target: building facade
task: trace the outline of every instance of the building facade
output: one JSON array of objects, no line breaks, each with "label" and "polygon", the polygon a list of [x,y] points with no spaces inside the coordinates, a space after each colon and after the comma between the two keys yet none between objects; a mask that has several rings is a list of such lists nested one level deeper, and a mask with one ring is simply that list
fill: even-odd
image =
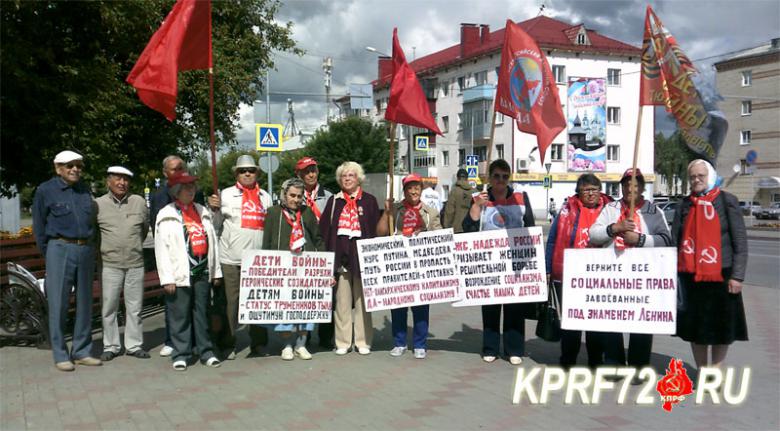
[{"label": "building facade", "polygon": [[725,142],[720,151],[717,162],[718,173],[725,179],[724,188],[733,193],[743,202],[757,201],[762,206],[767,206],[772,202],[780,202],[780,38],[776,38],[763,45],[742,51],[714,64],[717,72],[717,87],[724,100],[719,105],[728,120],[729,127]]},{"label": "building facade", "polygon": [[[623,172],[632,166],[639,105],[640,49],[590,30],[582,24],[574,25],[542,16],[520,23],[521,27],[533,37],[546,55],[554,75],[568,125],[554,140],[541,163],[535,136],[518,131],[511,119],[497,114],[491,159],[503,158],[513,166],[513,185],[529,192],[537,217],[544,214],[549,198],[555,199],[557,206],[574,192],[576,179],[584,172],[593,172],[604,181],[604,191],[614,196],[619,196],[619,180]],[[428,131],[402,126],[399,146],[401,171],[407,171],[410,157],[413,171],[437,181],[437,189],[445,198],[455,180],[456,171],[464,165],[467,154],[477,155],[480,161],[479,174],[485,176],[497,77],[505,29],[491,32],[487,25],[461,24],[461,39],[459,44],[417,59],[410,64],[417,74],[443,136],[432,137],[428,152],[409,151],[410,138]],[[654,116],[652,107],[642,111],[638,164],[648,181],[646,195],[651,198],[655,179],[653,142]],[[374,83],[375,119],[382,119],[388,102],[392,67],[391,58],[379,57],[378,78]],[[553,186],[546,190],[542,184],[549,169]]]}]

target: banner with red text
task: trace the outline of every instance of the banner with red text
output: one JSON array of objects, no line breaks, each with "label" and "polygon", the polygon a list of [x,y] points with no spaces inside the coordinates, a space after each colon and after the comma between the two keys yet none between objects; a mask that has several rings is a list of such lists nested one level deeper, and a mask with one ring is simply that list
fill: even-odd
[{"label": "banner with red text", "polygon": [[357,241],[357,246],[362,278],[365,307],[368,312],[420,305],[456,301],[458,297],[459,279],[456,274],[453,255],[454,245],[452,228],[426,232],[410,237],[403,236],[381,237]]},{"label": "banner with red text", "polygon": [[496,304],[547,301],[547,291],[544,242],[541,226],[526,228],[502,229],[455,235],[455,267],[458,275],[461,279],[460,300],[452,304],[457,307]]},{"label": "banner with red text", "polygon": [[306,252],[295,254],[288,251],[254,250],[244,250],[242,257],[238,315],[240,324],[305,323],[331,322],[334,252]]},{"label": "banner with red text", "polygon": [[561,321],[563,329],[632,333],[659,334],[674,334],[676,330],[677,308],[677,249],[669,247],[659,248],[629,248],[619,252],[611,247],[600,249],[566,249],[564,253],[564,269],[562,297]]}]

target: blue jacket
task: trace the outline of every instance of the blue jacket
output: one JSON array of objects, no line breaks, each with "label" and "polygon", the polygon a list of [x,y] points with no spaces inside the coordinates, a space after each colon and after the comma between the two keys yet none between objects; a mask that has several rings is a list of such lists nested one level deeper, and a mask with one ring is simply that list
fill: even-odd
[{"label": "blue jacket", "polygon": [[37,245],[42,254],[46,256],[47,244],[50,239],[61,237],[72,239],[92,239],[95,231],[96,205],[86,184],[80,181],[72,185],[67,184],[61,177],[57,176],[39,185],[34,196],[32,211],[33,221],[33,230]]}]

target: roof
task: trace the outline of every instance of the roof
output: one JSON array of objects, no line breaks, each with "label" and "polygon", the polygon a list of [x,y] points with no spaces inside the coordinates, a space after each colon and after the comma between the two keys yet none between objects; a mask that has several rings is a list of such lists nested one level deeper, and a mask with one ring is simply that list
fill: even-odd
[{"label": "roof", "polygon": [[[558,49],[584,53],[639,56],[642,50],[634,46],[600,34],[593,30],[586,30],[590,45],[576,45],[570,35],[574,29],[574,36],[581,25],[575,25],[544,16],[540,16],[519,23],[522,29],[535,39],[541,49]],[[421,57],[410,63],[413,70],[420,76],[432,73],[439,69],[459,62],[500,51],[503,44],[505,28],[490,33],[485,41],[466,56],[461,58],[461,44],[459,43],[443,50]],[[389,85],[392,76],[388,74],[372,82],[375,87]]]},{"label": "roof", "polygon": [[776,39],[761,45],[736,52],[732,55],[713,64],[716,68],[720,68],[732,62],[737,62],[737,61],[750,59],[756,57],[760,57],[769,54],[775,54],[780,53],[780,47]]}]

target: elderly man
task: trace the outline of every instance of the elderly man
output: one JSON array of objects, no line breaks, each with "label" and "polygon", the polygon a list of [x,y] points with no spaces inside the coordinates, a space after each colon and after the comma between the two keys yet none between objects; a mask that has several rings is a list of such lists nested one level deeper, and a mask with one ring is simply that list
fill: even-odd
[{"label": "elderly man", "polygon": [[[589,230],[590,243],[595,246],[614,247],[619,250],[629,247],[668,247],[672,245],[672,240],[664,214],[652,202],[644,200],[642,195],[645,189],[645,178],[638,168],[635,175],[636,182],[632,180],[632,170],[628,169],[623,175],[621,181],[622,199],[605,205],[598,217]],[[630,334],[627,362],[630,367],[642,368],[649,365],[652,347],[652,334]],[[612,366],[626,366],[626,357],[622,333],[603,333],[605,359],[604,364]],[[630,382],[635,385],[642,383],[637,377]],[[630,204],[634,202],[634,213],[630,214]]]},{"label": "elderly man", "polygon": [[[80,181],[83,168],[83,156],[71,151],[62,151],[54,159],[55,177],[39,185],[35,193],[33,205],[33,229],[38,248],[45,257],[46,263],[45,289],[48,302],[50,340],[56,368],[62,371],[74,371],[74,364],[93,366],[103,365],[101,360],[91,357],[91,318],[92,292],[95,258],[93,240],[96,209],[88,186]],[[73,333],[72,350],[68,351],[64,335],[71,289],[75,286],[76,315]]]},{"label": "elderly man", "polygon": [[[227,350],[226,359],[230,360],[235,359],[236,332],[238,327],[238,299],[239,299],[242,252],[248,249],[261,249],[265,219],[268,207],[272,206],[272,197],[257,184],[257,172],[258,168],[252,155],[241,155],[233,168],[236,179],[235,185],[221,191],[221,217],[214,217],[217,232],[221,232],[219,246],[220,260],[224,282],[224,291],[229,332],[222,344]],[[251,325],[249,331],[252,354],[259,354],[268,341],[266,326]]]},{"label": "elderly man", "polygon": [[[318,180],[319,174],[318,165],[315,159],[311,157],[303,157],[296,163],[295,170],[296,175],[303,181],[305,187],[303,204],[311,208],[319,222],[321,217],[321,213],[332,193],[319,185]],[[318,324],[318,329],[319,347],[329,350],[333,348],[334,327],[332,322]]]},{"label": "elderly man", "polygon": [[150,358],[148,352],[143,349],[143,332],[141,314],[143,302],[143,282],[144,274],[143,243],[149,229],[148,211],[144,197],[128,193],[129,185],[134,173],[121,166],[108,167],[107,185],[109,192],[96,199],[98,213],[97,218],[100,242],[102,298],[103,350],[101,361],[110,361],[120,354],[121,348],[117,316],[120,293],[124,294],[125,309],[126,313],[124,340],[125,348],[128,355],[143,359]]},{"label": "elderly man", "polygon": [[442,224],[444,228],[453,228],[455,233],[462,233],[463,229],[462,225],[463,221],[468,214],[472,203],[472,196],[477,190],[472,187],[468,180],[468,175],[466,169],[459,169],[456,176],[456,182],[452,189],[446,202]]}]

